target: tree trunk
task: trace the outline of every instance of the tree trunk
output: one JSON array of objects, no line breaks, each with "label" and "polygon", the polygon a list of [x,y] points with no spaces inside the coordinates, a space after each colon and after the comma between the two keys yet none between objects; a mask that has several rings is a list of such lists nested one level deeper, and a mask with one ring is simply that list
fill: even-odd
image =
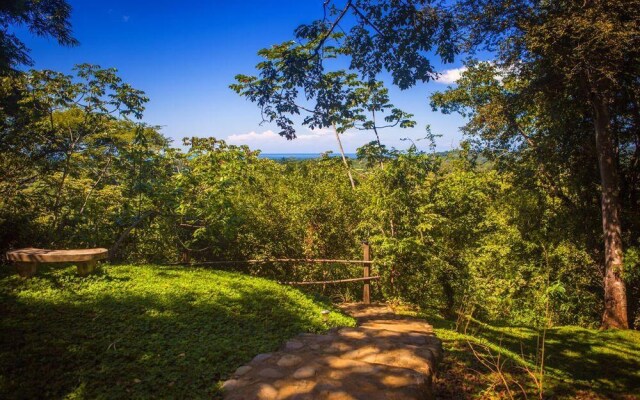
[{"label": "tree trunk", "polygon": [[352,189],[356,190],[355,189],[355,183],[353,177],[351,173],[350,167],[346,158],[341,141],[339,134],[334,124],[333,126],[334,132],[338,143],[343,163],[344,163],[351,185]]},{"label": "tree trunk", "polygon": [[599,168],[601,177],[601,203],[602,219],[605,247],[605,265],[604,286],[605,308],[602,321],[602,328],[613,328],[628,329],[626,289],[623,279],[623,249],[621,235],[621,225],[619,215],[619,193],[617,153],[613,137],[610,130],[610,117],[607,102],[603,97],[596,97],[593,101],[596,144]]},{"label": "tree trunk", "polygon": [[445,308],[441,310],[443,314],[446,318],[453,319],[457,317],[456,313],[455,304],[455,291],[451,283],[449,274],[444,273],[439,276],[439,280],[442,287],[444,296],[445,304]]}]

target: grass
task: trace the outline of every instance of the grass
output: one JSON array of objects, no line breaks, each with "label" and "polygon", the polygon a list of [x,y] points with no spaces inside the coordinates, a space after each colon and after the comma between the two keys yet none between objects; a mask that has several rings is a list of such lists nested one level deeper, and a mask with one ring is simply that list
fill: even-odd
[{"label": "grass", "polygon": [[[86,278],[77,277],[74,268],[42,267],[34,279],[22,280],[5,267],[0,275],[0,398],[84,398],[99,399],[122,398],[202,398],[219,396],[219,383],[238,367],[257,354],[274,350],[285,340],[301,332],[321,332],[331,327],[354,325],[354,320],[341,314],[327,304],[296,290],[271,281],[238,274],[205,269],[151,266],[107,266],[100,273]],[[324,308],[332,310],[325,322],[321,312]]]},{"label": "grass", "polygon": [[[601,399],[610,398],[633,399],[640,398],[640,332],[631,330],[595,330],[572,326],[560,326],[547,330],[545,345],[545,375],[544,398],[589,399]],[[515,381],[523,385],[530,399],[535,392],[533,382],[524,369],[535,370],[535,358],[539,336],[538,331],[526,327],[496,326],[472,320],[465,334],[455,330],[455,323],[432,316],[425,316],[434,326],[436,334],[443,342],[445,358],[435,385],[439,398],[508,398],[508,394],[498,375],[490,371],[479,362],[470,350],[470,343],[476,350],[486,354],[489,349],[494,356],[500,355],[501,359],[506,361],[504,369],[516,398],[525,397]]]}]

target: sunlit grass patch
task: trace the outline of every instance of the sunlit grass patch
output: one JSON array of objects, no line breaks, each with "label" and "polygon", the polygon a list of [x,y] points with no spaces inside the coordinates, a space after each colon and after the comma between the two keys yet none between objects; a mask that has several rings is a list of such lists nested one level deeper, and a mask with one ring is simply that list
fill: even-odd
[{"label": "sunlit grass patch", "polygon": [[[84,278],[77,277],[74,268],[41,268],[37,277],[23,281],[5,268],[0,278],[0,311],[3,317],[0,323],[0,398],[151,398],[198,398],[216,395],[218,382],[256,354],[275,350],[284,340],[301,332],[320,332],[332,327],[354,325],[354,320],[339,313],[327,304],[300,291],[271,281],[239,274],[205,269],[149,266],[108,266],[99,274]],[[328,307],[332,311],[325,320],[321,312]]]}]

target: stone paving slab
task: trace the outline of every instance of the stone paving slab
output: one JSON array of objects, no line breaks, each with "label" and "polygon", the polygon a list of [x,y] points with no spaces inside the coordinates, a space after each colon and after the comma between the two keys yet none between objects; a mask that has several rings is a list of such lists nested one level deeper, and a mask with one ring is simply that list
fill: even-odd
[{"label": "stone paving slab", "polygon": [[394,314],[391,309],[383,305],[371,305],[349,304],[341,306],[345,311],[357,318],[359,325],[355,328],[345,328],[333,330],[324,335],[302,334],[286,342],[278,352],[257,355],[250,363],[239,368],[230,379],[223,383],[224,398],[228,400],[250,400],[254,399],[283,400],[321,399],[332,400],[392,400],[431,399],[431,382],[433,373],[442,356],[441,342],[434,336],[432,328],[426,321],[400,317]]}]

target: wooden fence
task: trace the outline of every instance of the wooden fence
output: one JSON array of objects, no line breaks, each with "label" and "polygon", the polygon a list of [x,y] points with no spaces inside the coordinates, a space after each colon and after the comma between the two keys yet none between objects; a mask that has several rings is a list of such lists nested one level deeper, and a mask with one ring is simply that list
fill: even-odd
[{"label": "wooden fence", "polygon": [[[252,260],[212,261],[198,262],[197,265],[219,265],[242,264],[273,263],[321,263],[344,264],[361,264],[363,269],[363,276],[358,278],[316,281],[286,282],[280,282],[284,284],[296,286],[309,285],[321,285],[345,283],[356,282],[363,282],[363,287],[362,302],[366,304],[370,304],[370,281],[379,280],[381,276],[371,276],[371,266],[373,262],[371,258],[370,246],[367,242],[363,242],[362,246],[363,252],[363,260],[327,259],[274,259]],[[190,264],[190,262],[184,262],[178,264]]]},{"label": "wooden fence", "polygon": [[363,246],[363,260],[320,260],[308,259],[304,262],[326,262],[346,264],[363,264],[363,276],[359,278],[342,279],[334,280],[314,281],[292,282],[281,282],[288,285],[320,285],[356,282],[363,281],[363,289],[362,302],[366,304],[370,304],[370,281],[375,280],[379,280],[381,276],[370,276],[371,270],[371,265],[374,263],[371,260],[370,245],[364,241]]}]

